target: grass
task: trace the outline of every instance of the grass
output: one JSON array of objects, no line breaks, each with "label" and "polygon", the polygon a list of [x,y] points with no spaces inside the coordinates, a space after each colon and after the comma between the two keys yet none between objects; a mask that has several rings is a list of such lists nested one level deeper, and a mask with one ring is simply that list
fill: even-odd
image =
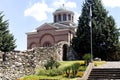
[{"label": "grass", "polygon": [[[17,80],[34,80],[47,79],[51,79],[52,80],[52,79],[56,80],[54,79],[59,80],[74,80],[77,78],[69,78],[63,77],[63,75],[56,76],[52,76],[51,78],[51,76],[39,75],[40,76],[36,75],[28,75],[30,76],[26,76],[20,79]],[[85,64],[84,63],[84,61],[80,60],[82,61],[60,61],[59,63],[61,64],[58,69],[63,70],[65,67],[70,66],[75,63]],[[94,61],[94,65],[97,66],[107,63],[104,61]],[[80,70],[83,71],[87,70],[86,69],[86,67],[84,66],[80,66]],[[38,73],[39,69],[35,69],[38,71],[35,73]],[[43,67],[42,70],[45,70]],[[80,77],[79,76],[79,78],[80,78]]]},{"label": "grass", "polygon": [[107,61],[94,61],[94,66],[99,66],[107,63],[105,62]]},{"label": "grass", "polygon": [[45,76],[39,76],[35,75],[32,75],[28,76],[23,77],[25,78],[16,79],[19,80],[37,80],[44,79],[48,79],[53,80],[51,79],[56,80],[74,80],[78,78],[64,78],[66,77],[62,78],[64,77],[60,75],[60,76],[51,77]]},{"label": "grass", "polygon": [[[79,63],[81,63],[85,61],[60,61],[61,66],[60,64],[59,68],[62,69],[63,69],[63,68],[71,65],[78,62]],[[84,64],[85,63],[83,63],[83,64]]]}]

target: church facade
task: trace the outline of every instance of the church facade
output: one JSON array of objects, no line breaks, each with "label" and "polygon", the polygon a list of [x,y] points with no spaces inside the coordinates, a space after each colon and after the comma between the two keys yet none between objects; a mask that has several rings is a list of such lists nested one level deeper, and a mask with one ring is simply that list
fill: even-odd
[{"label": "church facade", "polygon": [[37,47],[50,47],[62,41],[66,41],[69,45],[71,41],[71,40],[75,34],[76,28],[77,28],[74,22],[74,12],[71,11],[64,8],[60,8],[56,10],[53,14],[53,22],[51,23],[45,23],[38,27],[35,32],[28,32],[27,35],[27,49],[31,49]]}]

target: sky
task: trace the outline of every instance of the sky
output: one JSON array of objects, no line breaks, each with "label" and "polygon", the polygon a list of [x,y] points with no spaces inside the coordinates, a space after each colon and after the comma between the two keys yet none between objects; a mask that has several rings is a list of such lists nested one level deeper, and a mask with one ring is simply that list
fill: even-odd
[{"label": "sky", "polygon": [[[77,23],[78,18],[80,15],[83,3],[84,3],[84,0],[0,0],[0,11],[3,11],[4,16],[4,20],[9,20],[9,28],[10,32],[14,35],[14,37],[16,40],[16,44],[17,46],[15,50],[26,50],[27,48],[27,37],[26,33],[29,32],[33,31],[38,27],[43,24],[47,22],[48,23],[53,22],[53,14],[52,14],[56,9],[61,8],[63,4],[68,9],[74,12],[75,14],[75,23]],[[112,15],[115,20],[117,27],[120,28],[120,0],[102,0],[102,2],[104,6],[109,13],[109,15]]]}]

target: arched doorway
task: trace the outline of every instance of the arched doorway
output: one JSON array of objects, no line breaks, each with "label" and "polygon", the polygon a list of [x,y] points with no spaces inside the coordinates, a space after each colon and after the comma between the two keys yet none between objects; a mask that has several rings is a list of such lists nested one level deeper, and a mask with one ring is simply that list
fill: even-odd
[{"label": "arched doorway", "polygon": [[63,58],[62,56],[63,61],[66,61],[67,59],[68,47],[67,43],[66,45],[65,43],[63,46]]}]

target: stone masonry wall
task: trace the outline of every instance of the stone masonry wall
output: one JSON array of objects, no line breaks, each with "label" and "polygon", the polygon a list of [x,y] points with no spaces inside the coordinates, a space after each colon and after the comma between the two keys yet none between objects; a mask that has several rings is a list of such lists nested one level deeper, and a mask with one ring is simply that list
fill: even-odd
[{"label": "stone masonry wall", "polygon": [[33,49],[20,52],[12,52],[4,53],[7,54],[5,55],[6,57],[6,61],[3,61],[3,54],[4,54],[3,52],[0,52],[0,80],[16,80],[16,79],[24,76],[27,75],[35,74],[35,69],[36,67],[40,67],[43,66],[44,63],[52,57],[56,60],[58,61],[62,61],[62,55],[63,57],[62,51],[62,47],[64,44],[68,44],[65,42],[61,42],[52,47],[45,48],[39,47],[41,48],[35,48]]}]

